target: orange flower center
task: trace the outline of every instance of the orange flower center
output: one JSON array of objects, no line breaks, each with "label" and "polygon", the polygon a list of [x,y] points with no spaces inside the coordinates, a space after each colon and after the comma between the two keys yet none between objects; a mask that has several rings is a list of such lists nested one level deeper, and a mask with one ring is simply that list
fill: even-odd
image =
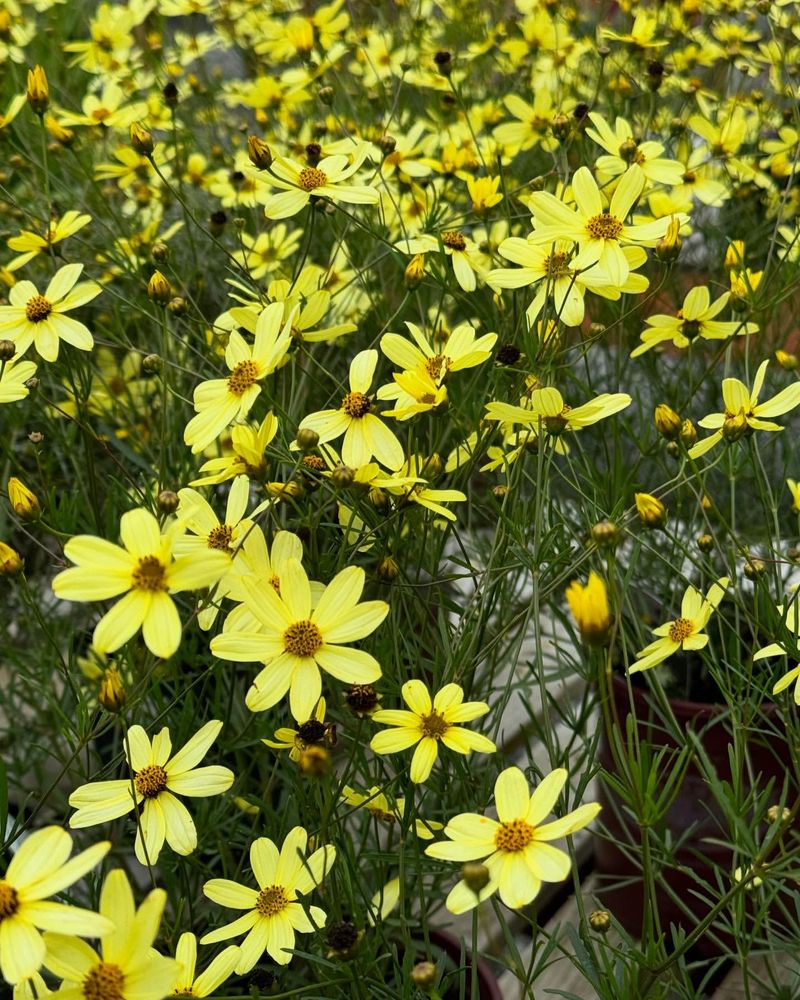
[{"label": "orange flower center", "polygon": [[424,736],[438,741],[446,731],[450,728],[450,724],[446,722],[443,716],[434,710],[429,714],[421,717],[421,728]]},{"label": "orange flower center", "polygon": [[229,554],[233,552],[231,545],[233,533],[233,528],[226,524],[221,524],[214,527],[207,537],[207,543],[209,548],[223,551]]},{"label": "orange flower center", "polygon": [[83,981],[82,992],[86,1000],[124,1000],[123,988],[125,976],[117,964],[101,962],[92,968]]},{"label": "orange flower center", "polygon": [[0,881],[0,921],[15,914],[19,907],[18,895],[16,889],[8,883],[4,881]]},{"label": "orange flower center", "polygon": [[342,404],[342,408],[347,415],[353,418],[360,418],[366,415],[371,409],[371,402],[368,396],[360,392],[353,391],[347,394],[344,398]]},{"label": "orange flower center", "polygon": [[146,556],[140,558],[132,574],[132,588],[153,592],[158,591],[164,591],[168,589],[165,572],[166,568],[156,556]]},{"label": "orange flower center", "polygon": [[261,889],[258,895],[256,903],[256,908],[261,915],[268,917],[275,916],[288,906],[289,902],[285,889],[281,886],[277,885],[273,885]]},{"label": "orange flower center", "polygon": [[300,187],[307,191],[312,191],[327,184],[328,178],[325,172],[315,167],[305,167],[300,172],[298,178],[298,183]]},{"label": "orange flower center", "polygon": [[52,311],[52,305],[48,299],[41,295],[37,294],[28,300],[25,309],[27,319],[33,323],[38,323],[46,320]]},{"label": "orange flower center", "polygon": [[292,623],[286,630],[283,637],[285,651],[299,657],[312,657],[319,649],[323,643],[322,635],[318,627],[311,620],[302,620]]},{"label": "orange flower center", "polygon": [[623,229],[623,224],[608,212],[604,212],[589,219],[586,224],[587,233],[594,239],[613,240],[617,240],[621,234]]},{"label": "orange flower center", "polygon": [[534,827],[522,819],[516,819],[507,823],[502,823],[495,836],[495,844],[499,851],[516,852],[524,850],[534,839]]},{"label": "orange flower center", "polygon": [[441,234],[441,238],[443,245],[457,251],[462,251],[466,249],[466,239],[459,231],[447,231]]},{"label": "orange flower center", "polygon": [[136,773],[134,780],[134,784],[137,792],[147,799],[156,797],[167,788],[167,775],[165,770],[159,765],[149,765]]},{"label": "orange flower center", "polygon": [[694,622],[685,618],[679,618],[672,623],[669,630],[668,636],[671,641],[680,643],[694,632]]},{"label": "orange flower center", "polygon": [[449,368],[449,358],[443,355],[437,355],[426,360],[425,366],[428,373],[435,380],[445,376]]},{"label": "orange flower center", "polygon": [[259,371],[257,364],[251,360],[246,360],[236,364],[232,370],[228,380],[228,389],[230,393],[236,396],[241,396],[253,385],[258,381]]}]

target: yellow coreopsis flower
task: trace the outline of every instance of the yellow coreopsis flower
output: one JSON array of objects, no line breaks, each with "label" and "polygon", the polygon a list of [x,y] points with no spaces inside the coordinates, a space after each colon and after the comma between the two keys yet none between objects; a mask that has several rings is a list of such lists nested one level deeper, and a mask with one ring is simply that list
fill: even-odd
[{"label": "yellow coreopsis flower", "polygon": [[60,933],[46,933],[45,940],[47,950],[45,966],[64,981],[58,993],[59,1000],[108,1000],[163,1000],[172,993],[180,972],[178,962],[157,953],[152,947],[157,935],[167,896],[163,889],[153,889],[137,909],[125,871],[118,869],[108,873],[100,897],[100,913],[113,924],[113,930],[102,937],[100,955],[84,942]]},{"label": "yellow coreopsis flower", "polygon": [[175,852],[184,856],[193,852],[197,845],[197,833],[189,811],[175,796],[206,797],[221,794],[231,786],[235,775],[227,768],[216,765],[197,767],[222,729],[222,721],[212,720],[200,729],[177,753],[173,754],[169,731],[166,727],[150,741],[143,727],[134,724],[128,731],[125,750],[133,778],[88,783],[75,790],[68,801],[76,811],[70,819],[72,829],[90,827],[123,816],[142,803],[143,808],[138,820],[135,848],[136,858],[144,865],[154,865],[166,839]]},{"label": "yellow coreopsis flower", "polygon": [[687,294],[682,306],[675,317],[661,314],[651,316],[646,319],[649,328],[641,334],[642,343],[631,352],[631,357],[639,356],[658,344],[669,340],[676,348],[685,349],[699,337],[706,340],[726,339],[735,335],[748,335],[758,331],[758,324],[738,321],[722,321],[714,319],[726,306],[731,293],[725,292],[711,304],[708,286],[693,287]]},{"label": "yellow coreopsis flower", "polygon": [[12,359],[12,361],[0,362],[0,404],[18,401],[28,396],[30,391],[27,382],[35,375],[37,368],[36,363],[29,361]]},{"label": "yellow coreopsis flower", "polygon": [[490,402],[486,407],[486,419],[518,424],[540,426],[552,435],[558,435],[569,430],[579,430],[615,414],[630,405],[632,399],[628,393],[600,394],[589,402],[576,407],[566,405],[561,393],[551,386],[532,390],[530,397],[530,408],[499,402]]},{"label": "yellow coreopsis flower", "polygon": [[124,548],[94,536],[84,535],[73,537],[64,547],[65,556],[77,565],[58,574],[52,582],[53,592],[62,599],[81,602],[103,600],[125,595],[101,619],[95,628],[93,641],[98,653],[110,653],[119,648],[141,628],[146,645],[157,657],[168,658],[178,649],[181,636],[181,624],[177,609],[170,595],[185,590],[203,588],[215,582],[229,568],[229,559],[223,552],[203,551],[201,559],[195,554],[172,559],[175,534],[183,530],[179,522],[174,522],[162,533],[157,519],[147,510],[140,508],[124,513],[120,521],[120,535]]},{"label": "yellow coreopsis flower", "polygon": [[[579,243],[579,252],[574,262],[576,268],[588,268],[598,263],[613,285],[619,287],[626,281],[631,268],[621,247],[626,244],[653,246],[663,237],[670,223],[669,217],[639,225],[627,224],[626,219],[645,186],[645,178],[641,168],[633,163],[622,176],[606,209],[598,186],[588,167],[580,167],[573,176],[571,187],[576,206],[574,211],[549,192],[535,192],[528,198],[536,227],[533,236],[536,242],[549,245],[556,239],[571,239]],[[687,216],[679,215],[681,223],[687,221]]]},{"label": "yellow coreopsis flower", "polygon": [[786,482],[792,497],[792,504],[791,508],[794,513],[800,514],[800,484],[796,481],[792,479],[787,479]]},{"label": "yellow coreopsis flower", "polygon": [[[405,810],[405,798],[401,797],[391,801],[379,788],[375,786],[362,793],[345,784],[340,799],[353,808],[363,808],[377,820],[391,825],[402,822]],[[443,824],[435,821],[426,820],[417,816],[414,821],[416,834],[420,839],[431,840],[435,831],[443,829]]]},{"label": "yellow coreopsis flower", "polygon": [[554,848],[549,842],[569,835],[586,826],[597,816],[601,807],[596,803],[585,804],[562,817],[545,824],[541,823],[551,811],[567,780],[567,770],[557,769],[544,778],[532,795],[524,774],[518,767],[509,767],[498,776],[494,789],[498,820],[477,814],[463,813],[453,818],[444,830],[449,841],[438,842],[426,848],[426,854],[439,859],[460,862],[483,860],[491,878],[478,894],[462,879],[447,896],[446,905],[449,911],[456,914],[468,911],[496,892],[508,907],[517,908],[527,905],[539,892],[542,882],[557,882],[566,879],[570,870],[570,858],[564,851]]},{"label": "yellow coreopsis flower", "polygon": [[599,172],[614,177],[625,173],[631,163],[636,163],[650,183],[675,185],[680,184],[685,168],[678,160],[663,158],[664,148],[662,143],[651,140],[636,143],[630,123],[618,116],[613,127],[598,113],[590,112],[588,116],[594,127],[586,128],[586,134],[605,150],[608,155],[598,157],[595,166]]},{"label": "yellow coreopsis flower", "polygon": [[197,939],[195,934],[188,932],[180,936],[174,956],[180,967],[180,973],[174,988],[175,996],[204,998],[210,995],[232,975],[241,957],[240,948],[235,945],[228,946],[210,962],[207,968],[200,974],[196,976],[197,948]]},{"label": "yellow coreopsis flower", "polygon": [[289,690],[292,715],[298,721],[309,720],[321,694],[320,668],[343,682],[369,684],[381,677],[381,669],[374,657],[364,651],[343,645],[363,638],[373,632],[386,617],[390,606],[382,601],[359,602],[364,587],[365,573],[360,567],[350,566],[341,571],[327,586],[312,611],[312,590],[307,576],[298,559],[289,559],[283,567],[280,582],[280,597],[272,587],[243,576],[242,585],[247,595],[246,606],[259,624],[261,632],[230,630],[226,620],[224,632],[211,640],[212,655],[237,662],[263,662],[265,666],[256,677],[246,696],[246,702],[251,711],[261,711],[275,705]]},{"label": "yellow coreopsis flower", "polygon": [[372,402],[369,393],[378,359],[378,352],[372,349],[359,352],[351,362],[349,373],[349,392],[345,395],[339,408],[318,411],[307,416],[300,423],[299,430],[309,429],[318,434],[320,443],[324,444],[344,435],[341,452],[344,463],[354,469],[368,464],[373,455],[385,467],[396,470],[403,464],[404,454],[402,446],[393,432],[372,410]]},{"label": "yellow coreopsis flower", "polygon": [[462,491],[453,489],[440,489],[429,487],[424,476],[428,462],[420,456],[412,455],[397,472],[396,476],[376,476],[373,480],[374,486],[400,498],[401,502],[419,505],[450,521],[456,521],[456,514],[442,504],[450,502],[462,502],[467,500],[467,496]]},{"label": "yellow coreopsis flower", "polygon": [[184,440],[196,455],[209,446],[228,425],[237,420],[244,420],[261,392],[261,382],[276,369],[287,353],[290,345],[293,314],[283,323],[283,304],[271,303],[258,316],[253,347],[248,346],[240,334],[235,330],[231,332],[224,358],[231,374],[226,378],[206,381],[197,386],[194,392],[195,415],[185,427]]},{"label": "yellow coreopsis flower", "polygon": [[406,325],[414,343],[397,334],[387,333],[380,340],[381,351],[395,364],[408,371],[421,369],[427,372],[438,386],[452,373],[477,366],[490,358],[498,336],[491,332],[477,338],[472,324],[462,323],[455,327],[444,342],[433,347],[429,339],[418,325],[407,321]]},{"label": "yellow coreopsis flower", "polygon": [[241,475],[257,480],[262,479],[266,474],[266,449],[275,437],[279,428],[278,420],[270,410],[258,427],[247,425],[235,425],[231,430],[231,452],[220,457],[208,460],[201,466],[199,471],[206,474],[191,482],[190,486],[194,487],[218,484]]},{"label": "yellow coreopsis flower", "polygon": [[438,237],[430,234],[424,234],[418,237],[401,241],[396,246],[407,254],[417,255],[444,250],[445,255],[450,257],[454,274],[461,288],[468,293],[476,290],[477,284],[476,275],[484,276],[484,268],[481,262],[477,243],[459,230],[448,230],[440,233]]},{"label": "yellow coreopsis flower", "polygon": [[64,929],[75,935],[93,937],[109,933],[115,924],[107,917],[88,910],[50,901],[49,897],[59,894],[79,880],[99,863],[111,848],[110,842],[101,842],[70,859],[73,838],[60,827],[50,826],[31,833],[16,850],[0,883],[0,970],[7,983],[15,984],[34,975],[43,965],[46,949],[40,930]]},{"label": "yellow coreopsis flower", "polygon": [[480,214],[502,201],[504,196],[500,190],[501,176],[479,177],[468,176],[467,187],[472,203],[472,208],[475,213]]},{"label": "yellow coreopsis flower", "polygon": [[688,451],[689,457],[694,459],[704,454],[724,439],[734,441],[756,430],[779,432],[783,430],[782,426],[766,419],[784,414],[800,405],[800,382],[795,382],[767,401],[758,403],[769,361],[761,362],[754,379],[751,391],[740,380],[733,378],[723,379],[722,390],[725,412],[711,414],[698,421],[700,427],[716,430],[710,436],[701,440]]},{"label": "yellow coreopsis flower", "polygon": [[308,205],[312,198],[325,197],[334,202],[341,201],[350,204],[376,204],[381,199],[377,189],[368,185],[350,185],[343,183],[358,171],[366,158],[369,148],[367,144],[359,144],[355,150],[352,161],[345,155],[336,155],[325,157],[315,166],[305,166],[285,157],[278,157],[272,162],[269,183],[283,190],[265,199],[264,213],[268,219],[284,219],[295,215]]},{"label": "yellow coreopsis flower", "polygon": [[489,705],[484,702],[463,702],[464,690],[457,684],[447,684],[437,692],[432,701],[424,682],[412,679],[404,684],[401,691],[403,699],[410,710],[381,710],[373,714],[373,721],[395,727],[376,734],[370,744],[372,750],[380,754],[400,752],[416,745],[410,768],[411,782],[421,783],[427,780],[437,759],[440,742],[449,749],[467,755],[472,751],[490,753],[496,750],[494,742],[481,734],[461,727],[458,723],[469,722],[489,712]]},{"label": "yellow coreopsis flower", "polygon": [[596,572],[590,571],[587,582],[585,586],[577,580],[572,581],[566,591],[567,601],[580,631],[583,641],[591,645],[604,643],[607,637],[613,621],[609,608],[606,584]]},{"label": "yellow coreopsis flower", "polygon": [[39,254],[45,252],[49,252],[51,247],[61,242],[80,230],[91,221],[91,216],[72,210],[65,213],[61,218],[51,220],[43,236],[30,230],[23,230],[17,235],[6,241],[9,249],[16,251],[20,254],[6,265],[8,271],[13,272],[22,267]]},{"label": "yellow coreopsis flower", "polygon": [[628,669],[629,674],[647,670],[663,662],[680,650],[698,651],[707,645],[709,638],[703,631],[723,597],[729,582],[728,577],[723,577],[711,586],[705,598],[692,586],[687,587],[683,597],[680,617],[653,630],[653,634],[660,637],[637,653],[637,659]]},{"label": "yellow coreopsis flower", "polygon": [[27,280],[17,282],[9,292],[9,305],[0,307],[0,338],[13,341],[20,356],[33,344],[38,354],[47,362],[57,361],[61,340],[85,352],[92,349],[94,341],[89,329],[65,313],[94,299],[102,290],[99,284],[90,281],[77,284],[84,264],[69,264],[60,268],[49,283],[44,294],[40,294],[34,284]]},{"label": "yellow coreopsis flower", "polygon": [[240,945],[240,958],[235,970],[240,976],[251,970],[266,951],[278,965],[287,965],[292,959],[289,949],[294,949],[295,933],[309,933],[326,925],[326,914],[317,906],[303,907],[297,896],[305,896],[321,883],[335,861],[336,853],[333,845],[324,845],[306,858],[307,832],[301,827],[295,827],[287,835],[279,852],[274,842],[267,838],[259,838],[252,843],[250,850],[250,863],[258,885],[256,889],[225,879],[213,879],[205,883],[203,890],[207,897],[220,905],[246,911],[238,919],[207,934],[201,940],[201,944],[215,943],[243,934],[247,935]]}]

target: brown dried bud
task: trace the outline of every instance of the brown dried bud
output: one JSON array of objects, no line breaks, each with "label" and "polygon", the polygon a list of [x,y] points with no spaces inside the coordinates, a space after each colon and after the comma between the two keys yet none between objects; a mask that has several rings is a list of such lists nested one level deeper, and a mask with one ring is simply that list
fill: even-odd
[{"label": "brown dried bud", "polygon": [[269,168],[273,161],[273,157],[269,145],[256,135],[249,135],[247,141],[247,146],[248,156],[251,162],[255,166],[260,170],[265,170]]}]

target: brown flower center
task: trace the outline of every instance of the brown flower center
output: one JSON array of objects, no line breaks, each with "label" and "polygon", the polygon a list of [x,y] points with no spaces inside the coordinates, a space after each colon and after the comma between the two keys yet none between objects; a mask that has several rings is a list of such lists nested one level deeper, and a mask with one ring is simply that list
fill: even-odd
[{"label": "brown flower center", "polygon": [[586,229],[589,235],[594,239],[613,240],[617,240],[621,234],[623,229],[623,223],[606,211],[589,219],[586,224]]},{"label": "brown flower center", "polygon": [[319,649],[323,643],[322,635],[318,627],[311,620],[302,620],[292,623],[286,630],[283,637],[285,651],[299,657],[312,657]]},{"label": "brown flower center", "polygon": [[264,888],[259,892],[256,903],[256,908],[261,915],[268,917],[275,916],[288,906],[289,900],[285,890],[282,886],[277,885],[273,885]]},{"label": "brown flower center", "polygon": [[247,360],[236,364],[232,370],[228,380],[228,389],[231,394],[238,396],[242,395],[253,385],[258,381],[259,375],[259,370],[255,361]]},{"label": "brown flower center", "polygon": [[454,250],[462,251],[466,249],[466,238],[458,231],[447,231],[441,234],[441,238],[443,245]]},{"label": "brown flower center", "polygon": [[524,850],[533,840],[535,832],[534,827],[522,819],[516,819],[507,823],[502,823],[495,836],[495,844],[499,851],[516,852]]},{"label": "brown flower center", "polygon": [[694,624],[692,620],[684,618],[679,618],[672,623],[669,630],[668,636],[671,641],[680,643],[692,634],[694,630]]},{"label": "brown flower center", "polygon": [[445,377],[449,368],[449,358],[444,355],[437,355],[426,360],[425,366],[428,373],[434,380]]},{"label": "brown flower center", "polygon": [[86,1000],[124,1000],[123,990],[125,976],[117,964],[101,962],[92,968],[83,981],[82,992]]},{"label": "brown flower center", "polygon": [[168,589],[165,577],[165,565],[155,556],[146,556],[140,558],[132,574],[132,588],[153,592],[158,591],[164,591]]},{"label": "brown flower center", "polygon": [[4,881],[0,881],[0,921],[15,914],[19,907],[18,895],[16,889],[11,885]]},{"label": "brown flower center", "polygon": [[323,744],[327,729],[324,723],[316,719],[312,719],[305,722],[298,726],[297,733],[297,738],[305,745]]},{"label": "brown flower center", "polygon": [[421,728],[424,736],[438,741],[450,727],[450,723],[446,722],[443,716],[434,710],[429,714],[421,717]]},{"label": "brown flower center", "polygon": [[136,773],[134,780],[134,784],[137,792],[147,799],[156,797],[167,788],[167,775],[165,770],[160,765],[149,765]]},{"label": "brown flower center", "polygon": [[300,172],[298,178],[298,183],[300,187],[307,191],[312,191],[327,184],[328,178],[325,172],[315,167],[305,167]]},{"label": "brown flower center", "polygon": [[219,524],[210,532],[207,538],[207,543],[209,548],[223,551],[229,554],[233,552],[231,545],[233,533],[233,528],[227,524]]},{"label": "brown flower center", "polygon": [[547,278],[555,278],[566,274],[569,271],[568,264],[570,256],[567,252],[558,252],[550,255],[545,258],[544,265],[546,272]]},{"label": "brown flower center", "polygon": [[368,396],[360,392],[354,391],[347,394],[342,401],[342,408],[347,415],[353,418],[360,418],[366,415],[371,409],[371,402]]},{"label": "brown flower center", "polygon": [[684,319],[681,326],[681,331],[686,339],[693,340],[701,333],[701,322],[698,320],[686,320]]},{"label": "brown flower center", "polygon": [[41,295],[37,294],[28,300],[25,309],[27,320],[33,323],[38,323],[46,320],[52,311],[52,305],[48,299]]}]

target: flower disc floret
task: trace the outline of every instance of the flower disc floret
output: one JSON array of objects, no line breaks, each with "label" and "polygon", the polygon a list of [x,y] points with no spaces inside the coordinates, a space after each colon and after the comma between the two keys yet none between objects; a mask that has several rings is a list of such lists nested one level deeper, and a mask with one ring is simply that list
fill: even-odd
[{"label": "flower disc floret", "polygon": [[236,364],[231,373],[228,379],[228,389],[234,396],[241,396],[259,380],[259,372],[258,365],[253,360],[245,360]]},{"label": "flower disc floret", "polygon": [[357,419],[366,415],[371,410],[371,402],[368,396],[363,393],[356,391],[352,391],[345,395],[342,402],[342,409],[347,416]]},{"label": "flower disc floret", "polygon": [[467,245],[465,237],[458,231],[447,231],[441,234],[441,238],[443,245],[454,250],[464,251]]},{"label": "flower disc floret", "polygon": [[28,300],[25,307],[25,313],[28,320],[33,323],[39,323],[46,319],[52,312],[52,304],[47,298],[38,294]]},{"label": "flower disc floret", "polygon": [[5,919],[15,914],[19,908],[19,904],[18,895],[16,889],[5,881],[0,881],[0,922]]},{"label": "flower disc floret", "polygon": [[326,173],[318,168],[310,167],[306,167],[300,171],[298,178],[298,183],[300,187],[307,191],[311,191],[324,186],[328,183],[328,178]]},{"label": "flower disc floret", "polygon": [[669,637],[672,642],[681,642],[693,633],[694,625],[691,620],[684,618],[679,618],[672,623],[669,630]]},{"label": "flower disc floret", "polygon": [[507,852],[518,852],[523,850],[534,840],[535,828],[523,819],[516,819],[509,822],[501,823],[495,835],[495,843],[498,849]]},{"label": "flower disc floret", "polygon": [[608,212],[603,212],[588,219],[586,225],[587,232],[593,239],[610,240],[615,240],[619,238],[623,230],[623,223]]},{"label": "flower disc floret", "polygon": [[167,788],[168,778],[166,771],[159,765],[149,765],[138,772],[137,772],[134,778],[134,784],[136,791],[146,799],[154,798]]},{"label": "flower disc floret", "polygon": [[271,885],[260,890],[256,903],[256,908],[261,915],[268,917],[272,917],[284,910],[290,901],[283,886],[277,885]]},{"label": "flower disc floret", "polygon": [[156,556],[146,556],[140,558],[132,573],[132,588],[150,592],[165,591],[169,588],[166,581],[166,566]]},{"label": "flower disc floret", "polygon": [[101,962],[88,973],[82,985],[83,996],[88,1000],[123,1000],[124,996],[123,990],[125,977],[119,966],[113,963]]},{"label": "flower disc floret", "polygon": [[284,634],[283,640],[286,652],[299,657],[311,657],[323,646],[323,638],[319,629],[312,621],[305,619],[291,624]]}]

